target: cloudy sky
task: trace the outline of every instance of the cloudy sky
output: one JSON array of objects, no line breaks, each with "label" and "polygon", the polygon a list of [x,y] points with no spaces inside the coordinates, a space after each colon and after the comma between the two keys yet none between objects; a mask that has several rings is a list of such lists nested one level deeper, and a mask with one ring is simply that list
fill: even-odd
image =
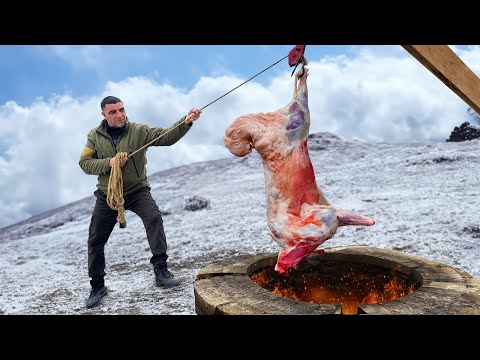
[{"label": "cloudy sky", "polygon": [[[211,105],[207,105],[286,56],[294,45],[196,45],[64,46],[2,45],[0,51],[0,172],[0,228],[45,211],[90,196],[95,189],[96,177],[83,173],[78,164],[88,131],[99,124],[101,119],[99,102],[107,95],[114,95],[122,99],[130,120],[154,126],[166,127],[183,116],[191,108],[205,108],[201,118],[181,141],[168,148],[151,148],[148,153],[148,172],[152,173],[183,164],[232,156],[223,145],[223,135],[226,128],[236,117],[247,113],[275,111],[286,104],[292,96],[292,70],[285,59]],[[312,122],[310,132],[328,131],[352,139],[373,142],[401,143],[418,142],[444,142],[454,127],[471,120],[466,111],[468,106],[399,45],[369,46],[339,46],[307,45],[305,56],[309,62],[309,97]],[[480,46],[450,46],[475,73],[480,73]]]}]

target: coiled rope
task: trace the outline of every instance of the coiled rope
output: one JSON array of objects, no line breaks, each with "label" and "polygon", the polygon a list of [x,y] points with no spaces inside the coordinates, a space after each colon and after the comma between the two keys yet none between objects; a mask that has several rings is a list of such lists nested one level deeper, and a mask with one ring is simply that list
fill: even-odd
[{"label": "coiled rope", "polygon": [[128,156],[127,152],[120,152],[115,156],[109,179],[107,191],[107,203],[112,210],[117,210],[118,212],[117,220],[121,229],[126,227],[126,223],[124,215],[125,210],[124,206],[123,189],[123,179],[122,175],[121,164],[127,160]]},{"label": "coiled rope", "polygon": [[[125,152],[119,152],[116,156],[111,171],[107,191],[107,203],[111,209],[118,211],[117,221],[119,222],[121,228],[126,228],[126,223],[124,215],[125,210],[124,206],[123,189],[122,166],[121,168],[122,160],[124,163],[127,159],[143,149],[149,146],[182,124],[180,121],[178,124],[166,131],[150,142],[133,152],[129,155]],[[200,109],[202,110],[209,106],[246,83],[267,70],[290,56],[287,55],[250,78]]]}]

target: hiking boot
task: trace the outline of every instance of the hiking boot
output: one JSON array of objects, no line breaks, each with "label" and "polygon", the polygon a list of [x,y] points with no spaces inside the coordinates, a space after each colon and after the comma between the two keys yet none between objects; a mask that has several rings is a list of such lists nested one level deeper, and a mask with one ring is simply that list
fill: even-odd
[{"label": "hiking boot", "polygon": [[92,288],[92,289],[89,296],[86,300],[86,306],[87,308],[91,308],[97,305],[100,301],[107,293],[107,288],[108,287],[105,286],[98,288]]},{"label": "hiking boot", "polygon": [[180,281],[174,277],[174,274],[169,271],[166,264],[162,265],[158,265],[154,266],[154,270],[156,282],[156,286],[158,286],[171,287],[180,285]]}]

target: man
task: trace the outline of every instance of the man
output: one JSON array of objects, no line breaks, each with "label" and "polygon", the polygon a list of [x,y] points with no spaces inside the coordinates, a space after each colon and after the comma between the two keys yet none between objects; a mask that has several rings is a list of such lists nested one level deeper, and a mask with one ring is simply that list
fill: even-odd
[{"label": "man", "polygon": [[201,109],[191,109],[185,116],[168,128],[155,128],[142,124],[129,122],[123,103],[118,97],[108,96],[101,101],[101,113],[104,118],[99,126],[89,132],[86,145],[80,157],[79,165],[86,174],[98,175],[97,189],[94,193],[96,200],[89,228],[88,247],[88,274],[90,278],[91,291],[86,303],[87,308],[95,307],[107,292],[107,288],[104,283],[105,269],[104,247],[117,221],[118,212],[110,207],[107,202],[108,186],[111,170],[114,165],[116,153],[125,152],[129,155],[136,152],[134,155],[119,162],[122,169],[124,208],[135,213],[142,219],[152,254],[150,261],[153,265],[156,285],[169,287],[181,284],[167,268],[167,244],[161,214],[157,205],[150,192],[150,188],[146,173],[146,153],[148,146],[137,152],[136,151],[153,141],[149,146],[168,146],[172,145],[182,138],[191,128],[193,122],[200,118]]}]

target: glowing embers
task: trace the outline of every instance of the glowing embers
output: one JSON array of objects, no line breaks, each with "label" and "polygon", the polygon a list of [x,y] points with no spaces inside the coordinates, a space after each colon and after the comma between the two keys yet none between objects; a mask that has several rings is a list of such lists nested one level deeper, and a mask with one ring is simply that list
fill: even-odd
[{"label": "glowing embers", "polygon": [[[327,297],[330,290],[330,299],[343,299],[358,307],[357,313],[365,315],[447,315],[480,314],[480,281],[463,271],[444,264],[400,251],[364,246],[349,246],[345,247],[325,248],[324,254],[312,253],[300,265],[296,271],[292,270],[289,276],[280,278],[273,270],[278,257],[278,252],[250,255],[240,255],[210,263],[199,271],[194,282],[195,310],[198,315],[333,315],[343,313],[348,313],[347,303],[313,303],[312,300],[319,301],[321,296]],[[263,271],[265,285],[276,285],[278,289],[290,289],[290,295],[303,299],[299,300],[277,294],[261,286],[252,279],[252,274],[259,274]],[[375,303],[359,303],[362,301],[380,301]]]},{"label": "glowing embers", "polygon": [[273,266],[262,268],[249,275],[251,279],[260,286],[278,295],[299,301],[321,304],[340,304],[342,308],[342,314],[358,314],[358,304],[373,304],[393,300],[413,292],[422,285],[413,278],[393,269],[387,269],[372,264],[352,263],[333,261],[322,261],[315,267],[299,267],[299,269],[292,269],[287,276],[281,275],[274,271]]}]

